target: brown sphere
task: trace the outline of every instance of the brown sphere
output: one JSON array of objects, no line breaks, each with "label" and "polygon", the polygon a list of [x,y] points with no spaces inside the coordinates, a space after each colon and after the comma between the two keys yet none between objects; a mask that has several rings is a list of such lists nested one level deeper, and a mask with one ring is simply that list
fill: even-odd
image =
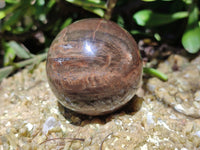
[{"label": "brown sphere", "polygon": [[116,23],[102,19],[86,19],[76,22],[63,29],[57,36],[51,45],[48,54],[46,68],[49,85],[61,104],[69,109],[82,114],[93,115],[101,115],[109,113],[119,108],[128,102],[135,94],[140,84],[142,73],[142,63],[136,42],[129,33],[117,25]]}]

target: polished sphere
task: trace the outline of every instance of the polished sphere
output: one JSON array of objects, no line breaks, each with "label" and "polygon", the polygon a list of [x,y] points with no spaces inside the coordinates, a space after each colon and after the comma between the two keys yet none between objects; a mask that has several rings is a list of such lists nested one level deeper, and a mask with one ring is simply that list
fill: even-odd
[{"label": "polished sphere", "polygon": [[57,36],[51,45],[48,54],[46,68],[49,85],[61,104],[69,109],[82,114],[93,115],[103,115],[112,112],[126,104],[135,94],[140,84],[142,73],[142,62],[136,42],[129,33],[113,22],[101,19],[86,19],[76,22],[63,29]]}]

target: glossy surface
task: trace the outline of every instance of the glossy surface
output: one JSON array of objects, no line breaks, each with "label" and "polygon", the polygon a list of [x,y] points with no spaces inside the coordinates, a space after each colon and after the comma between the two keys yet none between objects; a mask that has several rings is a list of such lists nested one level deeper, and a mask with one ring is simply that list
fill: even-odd
[{"label": "glossy surface", "polygon": [[100,19],[86,19],[74,23],[62,30],[57,36],[53,42],[49,50],[46,67],[48,80],[51,88],[61,104],[72,110],[83,114],[92,115],[102,115],[113,111],[119,108],[128,102],[135,94],[140,84],[142,73],[142,63],[136,43],[130,34],[113,22]]}]

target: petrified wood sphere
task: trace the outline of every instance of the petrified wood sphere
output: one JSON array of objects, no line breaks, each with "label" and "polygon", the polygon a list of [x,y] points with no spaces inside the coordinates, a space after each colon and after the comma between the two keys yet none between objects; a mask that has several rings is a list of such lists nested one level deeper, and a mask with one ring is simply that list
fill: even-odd
[{"label": "petrified wood sphere", "polygon": [[90,115],[102,115],[113,111],[119,108],[128,102],[135,94],[140,84],[142,73],[142,63],[136,42],[129,33],[113,22],[101,19],[85,19],[74,23],[63,29],[57,36],[53,42],[49,50],[46,67],[48,80],[51,88],[61,104],[69,109],[70,109],[79,113]]}]

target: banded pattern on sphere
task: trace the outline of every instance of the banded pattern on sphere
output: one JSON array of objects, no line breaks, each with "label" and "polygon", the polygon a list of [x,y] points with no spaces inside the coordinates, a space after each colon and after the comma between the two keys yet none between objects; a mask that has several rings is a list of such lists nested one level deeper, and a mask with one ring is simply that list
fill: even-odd
[{"label": "banded pattern on sphere", "polygon": [[142,63],[136,43],[130,34],[113,22],[100,19],[84,19],[68,26],[59,33],[53,42],[48,52],[47,65],[46,64],[48,80],[51,88],[61,104],[68,108],[80,113],[91,115],[101,115],[115,110],[127,103],[134,95],[140,84],[142,72]]}]

